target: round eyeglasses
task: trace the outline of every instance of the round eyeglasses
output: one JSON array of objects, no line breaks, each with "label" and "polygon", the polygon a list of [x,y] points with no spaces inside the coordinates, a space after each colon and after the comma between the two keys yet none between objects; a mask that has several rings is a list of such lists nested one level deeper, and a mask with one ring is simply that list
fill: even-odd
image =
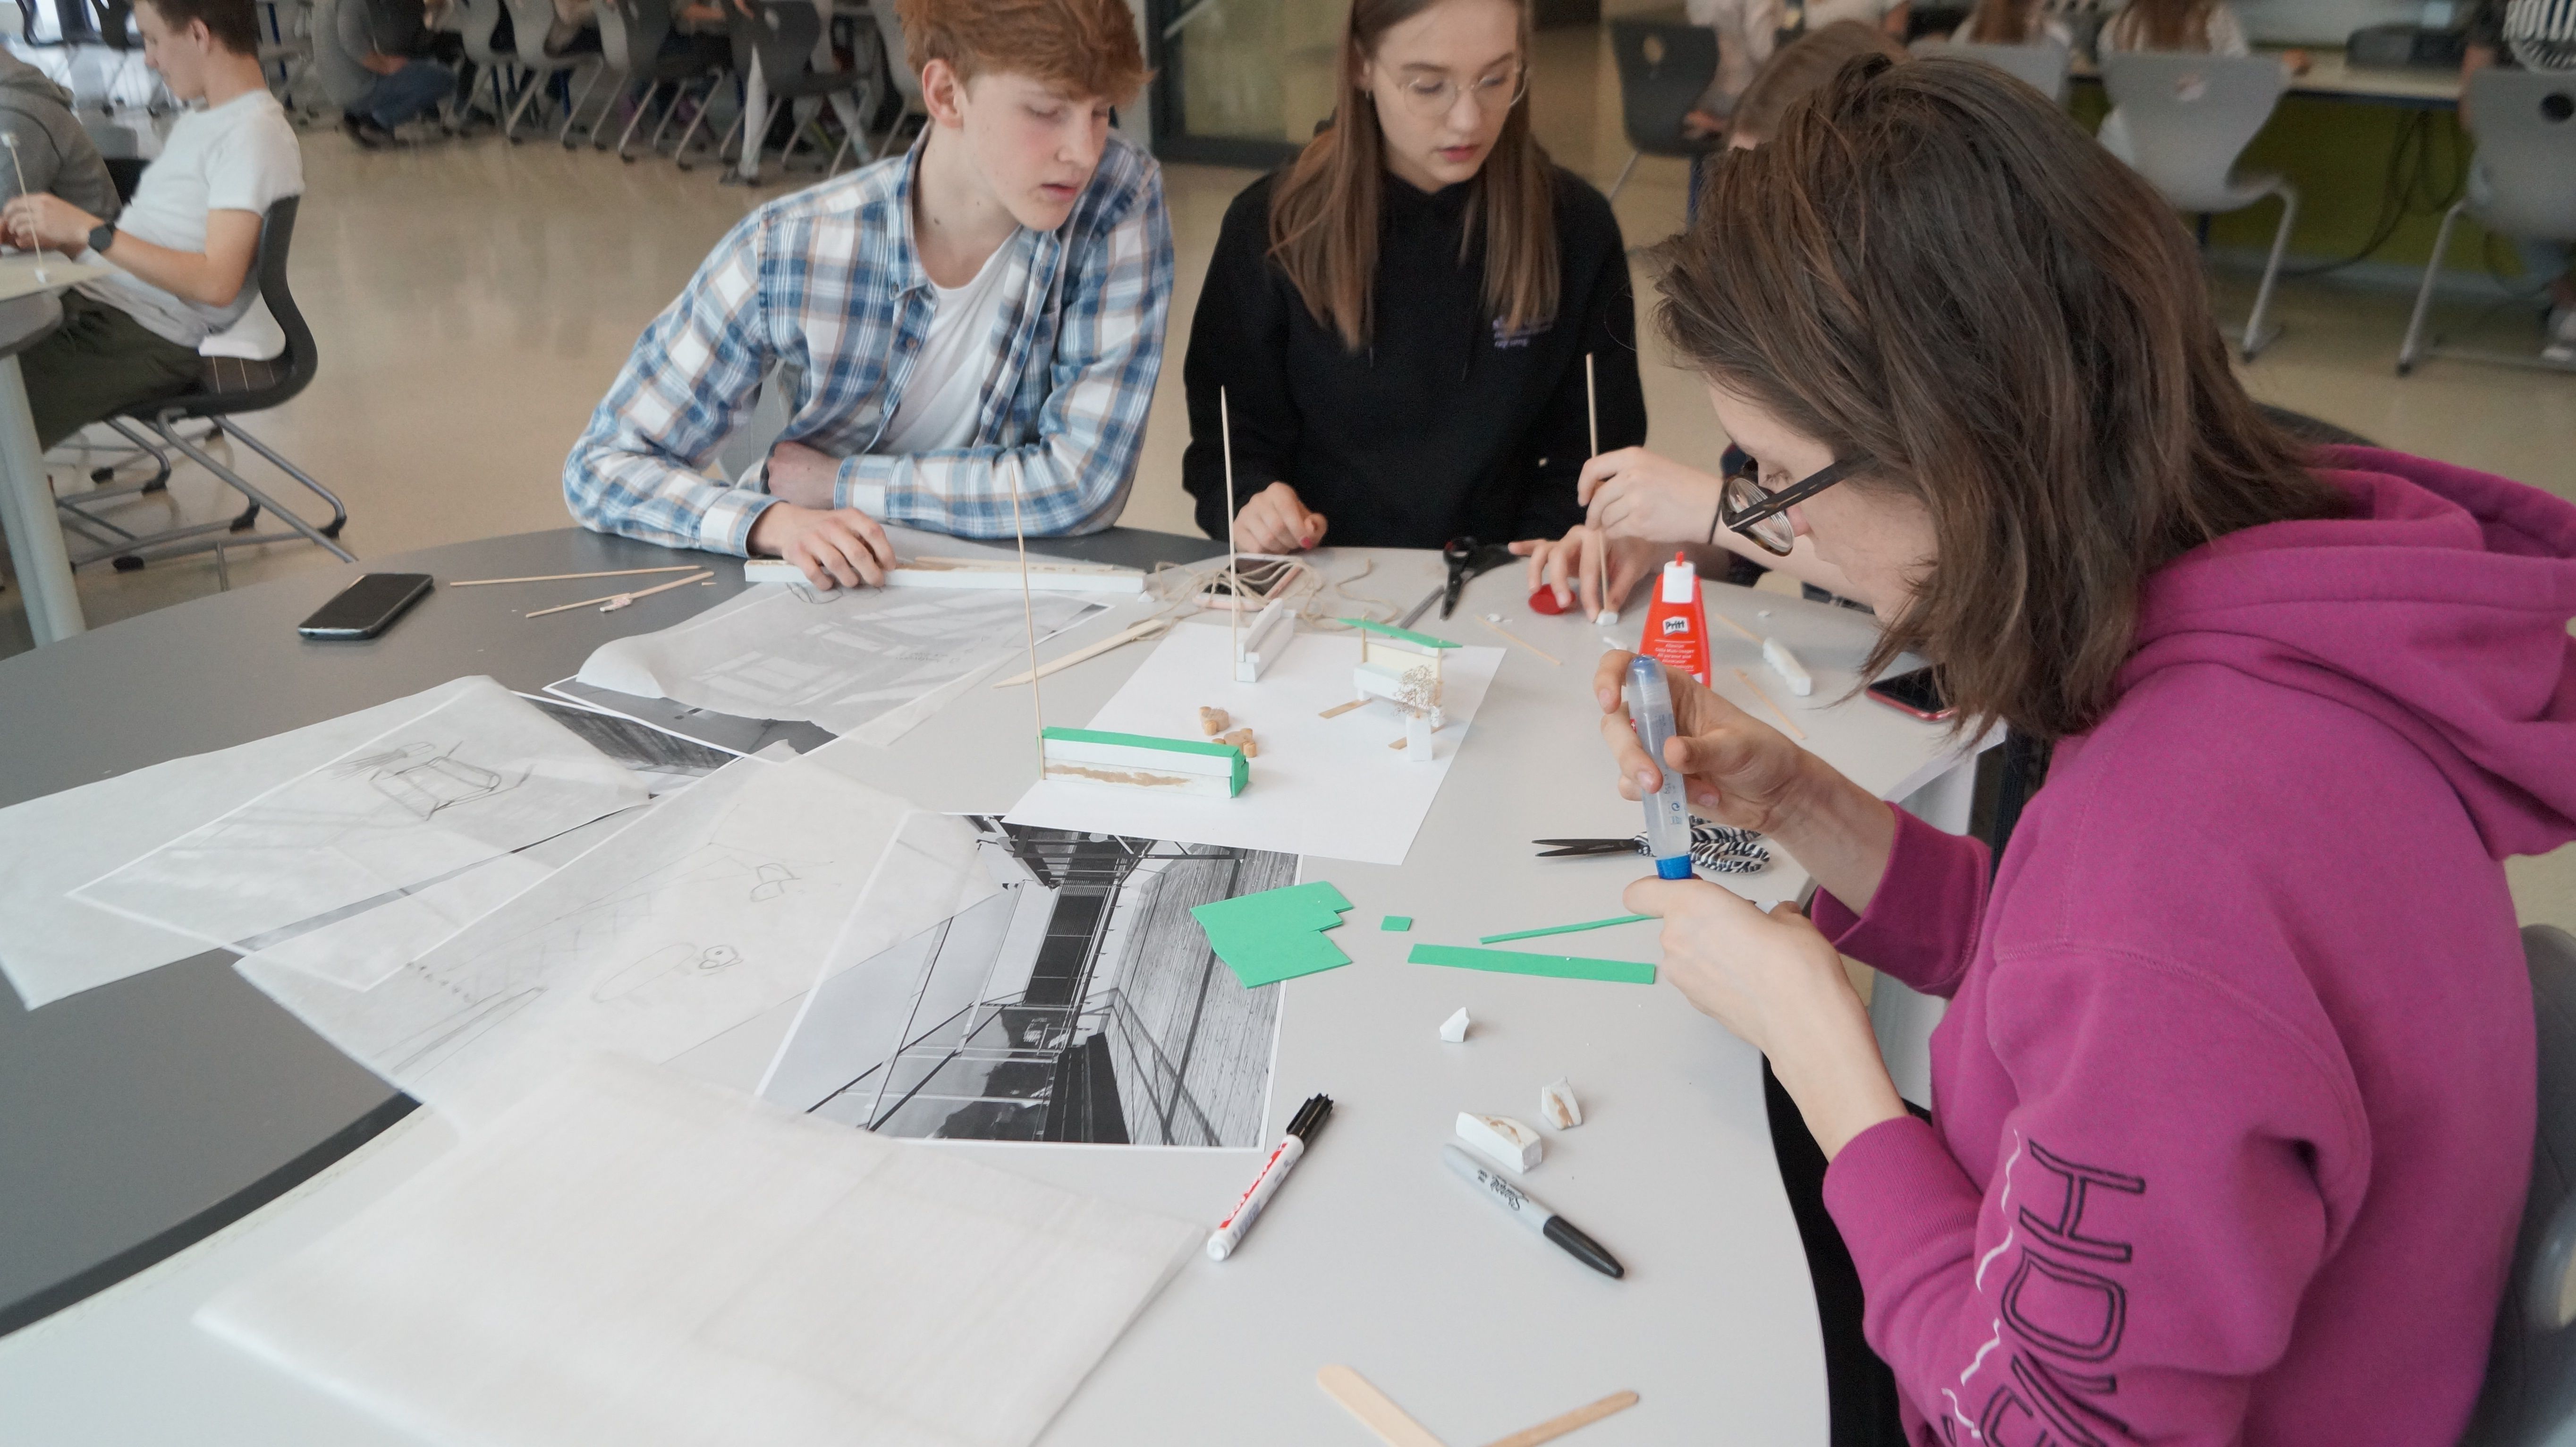
[{"label": "round eyeglasses", "polygon": [[1777,557],[1791,556],[1797,532],[1787,509],[1815,496],[1863,467],[1869,460],[1863,456],[1837,461],[1799,481],[1774,492],[1760,483],[1760,463],[1747,453],[1724,476],[1719,519],[1724,527],[1748,538]]},{"label": "round eyeglasses", "polygon": [[1521,100],[1527,91],[1527,69],[1517,64],[1506,70],[1491,73],[1463,83],[1445,74],[1416,73],[1398,78],[1396,87],[1407,110],[1420,119],[1431,120],[1445,116],[1453,109],[1463,89],[1487,115],[1507,111]]}]

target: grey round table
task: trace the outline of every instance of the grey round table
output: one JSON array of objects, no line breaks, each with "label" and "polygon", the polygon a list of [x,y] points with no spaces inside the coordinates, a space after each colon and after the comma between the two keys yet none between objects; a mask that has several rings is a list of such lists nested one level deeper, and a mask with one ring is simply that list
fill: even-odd
[{"label": "grey round table", "polygon": [[[314,1035],[234,974],[229,953],[214,951],[59,1001],[33,1013],[0,987],[0,1308],[0,1335],[38,1319],[177,1252],[268,1202],[403,1117],[414,1104]],[[526,691],[572,674],[593,648],[614,637],[666,627],[740,589],[739,569],[717,563],[717,585],[649,597],[614,615],[581,610],[532,621],[518,618],[533,594],[524,588],[439,589],[375,641],[311,643],[294,626],[360,570],[328,569],[197,600],[0,659],[0,807],[180,756],[216,750],[397,698],[461,675],[484,674]],[[426,572],[440,579],[525,576],[671,563],[672,550],[568,527],[369,560],[366,571]],[[1054,555],[1141,566],[1205,556],[1206,540],[1122,529],[1031,545]]]}]

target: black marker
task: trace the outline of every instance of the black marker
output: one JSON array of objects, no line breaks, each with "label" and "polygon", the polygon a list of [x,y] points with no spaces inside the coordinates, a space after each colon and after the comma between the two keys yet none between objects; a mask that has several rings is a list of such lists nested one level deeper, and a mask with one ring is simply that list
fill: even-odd
[{"label": "black marker", "polygon": [[1454,1144],[1443,1147],[1443,1158],[1452,1171],[1477,1186],[1482,1193],[1521,1222],[1585,1264],[1613,1278],[1624,1277],[1624,1267],[1602,1247],[1553,1210]]}]

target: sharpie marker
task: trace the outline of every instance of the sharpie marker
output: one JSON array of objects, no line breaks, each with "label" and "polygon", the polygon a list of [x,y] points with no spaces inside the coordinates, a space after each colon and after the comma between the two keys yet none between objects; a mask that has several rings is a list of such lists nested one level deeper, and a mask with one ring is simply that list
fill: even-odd
[{"label": "sharpie marker", "polygon": [[1333,1103],[1329,1096],[1318,1094],[1309,1098],[1292,1118],[1284,1138],[1267,1159],[1258,1175],[1208,1240],[1206,1251],[1212,1260],[1223,1261],[1232,1253],[1302,1155],[1308,1143],[1331,1113]]},{"label": "sharpie marker", "polygon": [[1613,1278],[1624,1277],[1624,1267],[1607,1251],[1557,1213],[1454,1144],[1443,1147],[1443,1158],[1451,1170],[1479,1188],[1480,1192],[1525,1225],[1588,1266]]}]

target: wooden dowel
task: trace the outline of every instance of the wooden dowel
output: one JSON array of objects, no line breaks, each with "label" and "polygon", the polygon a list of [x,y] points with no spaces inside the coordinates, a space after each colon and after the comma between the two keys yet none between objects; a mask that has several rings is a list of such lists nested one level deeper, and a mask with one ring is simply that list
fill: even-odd
[{"label": "wooden dowel", "polygon": [[1759,645],[1763,643],[1763,639],[1724,613],[1711,610],[1711,616],[1716,617],[1747,640]]},{"label": "wooden dowel", "polygon": [[601,612],[624,606],[642,598],[673,589],[712,580],[712,572],[701,571],[693,576],[677,579],[649,588],[560,605],[523,614],[523,618],[531,619],[590,606],[603,605]]},{"label": "wooden dowel", "polygon": [[997,689],[1028,684],[1035,679],[1047,677],[1058,671],[1171,627],[1171,620],[1158,618],[1142,621],[1107,638],[1047,662],[1034,669],[995,682],[992,686]]},{"label": "wooden dowel", "polygon": [[1491,631],[1510,642],[1517,644],[1535,654],[1553,666],[1561,666],[1561,660],[1492,622],[1479,616],[1479,621]]},{"label": "wooden dowel", "polygon": [[534,583],[551,581],[703,571],[703,565],[681,565],[677,566],[597,571],[523,577],[451,581],[446,586],[455,587]]},{"label": "wooden dowel", "polygon": [[1733,670],[1740,681],[1777,715],[1795,738],[1804,741],[1807,737],[1803,730],[1775,700],[1742,668]]}]

